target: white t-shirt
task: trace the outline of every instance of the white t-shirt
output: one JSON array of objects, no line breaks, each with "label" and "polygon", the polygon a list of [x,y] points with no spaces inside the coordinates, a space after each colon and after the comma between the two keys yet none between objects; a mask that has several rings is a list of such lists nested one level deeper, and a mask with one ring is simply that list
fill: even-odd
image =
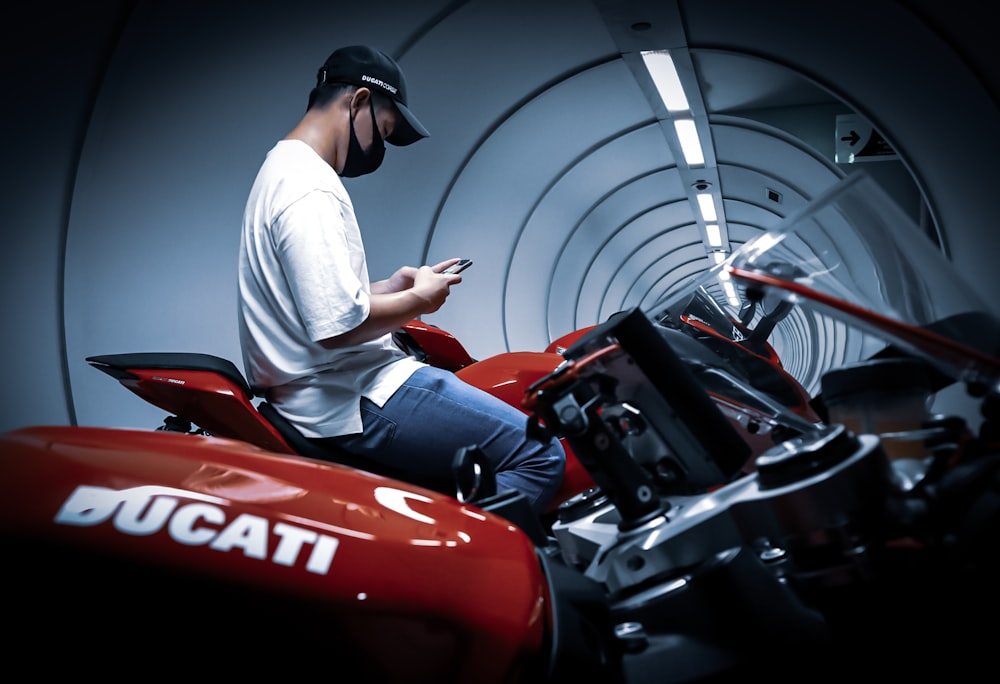
[{"label": "white t-shirt", "polygon": [[307,437],[322,437],[361,432],[360,397],[365,396],[380,406],[423,364],[395,347],[390,334],[363,344],[333,350],[325,349],[318,341],[349,331],[363,322],[370,312],[370,283],[362,239],[350,197],[337,173],[309,146],[298,140],[280,140],[269,152],[250,191],[243,221],[238,273],[239,325],[244,365],[251,387],[268,401]]}]

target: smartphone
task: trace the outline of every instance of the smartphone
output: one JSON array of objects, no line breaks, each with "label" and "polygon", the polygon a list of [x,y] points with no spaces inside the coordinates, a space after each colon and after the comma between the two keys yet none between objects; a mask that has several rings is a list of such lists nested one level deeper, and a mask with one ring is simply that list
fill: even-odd
[{"label": "smartphone", "polygon": [[461,259],[460,261],[454,264],[443,271],[443,273],[450,274],[455,274],[459,273],[463,271],[467,268],[472,265],[473,261],[470,259]]}]

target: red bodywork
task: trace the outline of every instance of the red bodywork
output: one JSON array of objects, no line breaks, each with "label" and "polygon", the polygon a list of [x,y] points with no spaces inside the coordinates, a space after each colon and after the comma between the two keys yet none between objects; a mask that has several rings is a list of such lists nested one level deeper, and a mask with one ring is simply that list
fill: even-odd
[{"label": "red bodywork", "polygon": [[[110,640],[129,643],[128,631],[149,632],[137,644],[158,634],[150,622],[167,617],[149,610],[159,593],[192,578],[241,590],[239,618],[225,612],[220,594],[187,590],[172,595],[166,610],[172,622],[198,614],[215,625],[214,643],[219,644],[231,632],[249,635],[292,630],[300,645],[325,642],[334,674],[365,667],[365,681],[426,681],[503,682],[542,651],[546,636],[547,586],[532,542],[507,520],[439,494],[338,465],[263,450],[240,441],[176,433],[76,427],[38,427],[0,435],[4,474],[0,488],[0,526],[7,551],[5,566],[24,582],[45,578],[51,582],[26,610],[27,621],[67,587],[77,587],[61,601],[87,601],[88,591],[96,604],[77,611],[108,611],[115,595],[123,595],[136,606],[137,622],[116,625]],[[86,588],[73,583],[94,567],[135,567],[134,573],[115,580],[130,584],[100,594],[104,571],[90,573]],[[67,642],[90,642],[85,633],[96,616],[79,615],[81,633],[68,635]],[[241,653],[253,662],[272,662],[276,653]],[[289,664],[302,654],[288,653]],[[54,648],[54,635],[44,642]]]},{"label": "red bodywork", "polygon": [[[266,450],[284,454],[296,454],[295,450],[255,407],[253,395],[235,366],[228,369],[229,375],[188,368],[128,368],[126,373],[117,375],[119,382],[145,400],[172,415],[182,416],[210,434],[249,442]],[[396,334],[397,341],[418,358],[455,372],[459,378],[528,413],[521,404],[532,384],[549,374],[565,361],[559,350],[567,348],[596,326],[590,326],[568,334],[552,342],[544,352],[507,352],[481,360],[474,359],[454,336],[439,328],[412,320]],[[768,426],[769,417],[752,408],[718,395],[712,394],[719,408],[742,434],[756,455],[773,445]],[[561,440],[567,456],[564,479],[548,509],[552,514],[561,503],[595,485],[593,478],[579,461],[566,441]],[[805,402],[805,391],[801,389],[802,405],[789,407],[813,420],[814,416]],[[788,378],[776,358],[768,364],[777,373]],[[798,387],[790,378],[789,386]]]},{"label": "red bodywork", "polygon": [[[682,315],[681,319],[683,323],[697,330],[703,335],[740,349],[741,353],[766,363],[771,373],[780,379],[781,383],[792,391],[796,396],[796,403],[785,407],[795,413],[815,422],[820,420],[809,403],[811,398],[809,394],[801,384],[785,370],[774,348],[767,342],[762,343],[764,354],[757,353],[729,337],[725,336],[713,327],[695,317]],[[746,327],[736,321],[731,321],[733,326],[747,334]]]},{"label": "red bodywork", "polygon": [[146,401],[175,416],[183,416],[211,435],[244,441],[270,451],[286,454],[296,454],[294,450],[274,427],[258,411],[253,402],[254,397],[246,385],[216,372],[186,368],[143,368],[129,367],[127,376],[118,377],[121,384]]},{"label": "red bodywork", "polygon": [[[552,638],[550,586],[530,537],[508,520],[451,497],[357,469],[300,456],[256,407],[252,392],[235,366],[207,355],[164,355],[173,365],[135,368],[113,363],[102,368],[138,396],[210,434],[80,427],[36,427],[0,434],[4,470],[0,524],[16,586],[44,587],[42,602],[81,616],[112,614],[137,626],[116,631],[118,648],[162,659],[163,644],[175,644],[172,622],[143,623],[152,615],[210,613],[223,639],[234,638],[253,663],[289,651],[313,650],[337,661],[332,673],[350,672],[350,681],[407,682],[510,682],[526,668],[544,668]],[[413,322],[408,339],[425,358],[455,371],[458,377],[521,409],[529,387],[566,361],[554,348],[543,352],[511,352],[476,361],[445,331]],[[549,510],[595,484],[566,442],[567,474]],[[33,602],[12,616],[25,634],[44,638],[51,626]],[[89,657],[101,636],[79,635],[61,646],[61,653]],[[738,427],[746,427],[746,412],[719,404]],[[585,333],[585,328],[552,343],[567,346]]]},{"label": "red bodywork", "polygon": [[426,363],[447,370],[456,371],[476,362],[459,341],[447,331],[415,319],[403,325],[401,329],[396,331],[393,336],[398,346]]}]

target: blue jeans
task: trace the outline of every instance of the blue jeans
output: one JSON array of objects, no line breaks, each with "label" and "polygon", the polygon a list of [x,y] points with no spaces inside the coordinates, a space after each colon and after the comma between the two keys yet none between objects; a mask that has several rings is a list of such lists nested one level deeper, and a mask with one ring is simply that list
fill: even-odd
[{"label": "blue jeans", "polygon": [[478,445],[496,472],[497,493],[515,489],[525,496],[536,512],[541,513],[561,486],[565,465],[565,453],[558,439],[542,442],[526,436],[527,415],[500,399],[461,380],[451,372],[430,366],[417,370],[381,408],[363,397],[361,407],[364,433],[314,440],[320,443],[328,441],[347,451],[400,470],[438,478],[450,478],[455,453],[462,447]]}]

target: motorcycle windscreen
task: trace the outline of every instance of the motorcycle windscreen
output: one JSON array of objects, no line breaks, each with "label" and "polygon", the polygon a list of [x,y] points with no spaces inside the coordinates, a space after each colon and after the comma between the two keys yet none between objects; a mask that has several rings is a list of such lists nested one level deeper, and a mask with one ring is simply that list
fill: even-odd
[{"label": "motorcycle windscreen", "polygon": [[695,282],[655,305],[650,314],[677,309],[689,300],[692,288],[718,291],[720,282],[729,279],[736,284],[741,301],[755,301],[759,315],[791,303],[791,310],[773,329],[770,340],[785,369],[811,393],[819,393],[822,376],[830,370],[868,359],[902,354],[922,359],[941,374],[939,385],[957,380],[1000,388],[1000,322],[982,297],[944,253],[869,175],[859,171],[848,176],[770,231],[754,237]]}]

